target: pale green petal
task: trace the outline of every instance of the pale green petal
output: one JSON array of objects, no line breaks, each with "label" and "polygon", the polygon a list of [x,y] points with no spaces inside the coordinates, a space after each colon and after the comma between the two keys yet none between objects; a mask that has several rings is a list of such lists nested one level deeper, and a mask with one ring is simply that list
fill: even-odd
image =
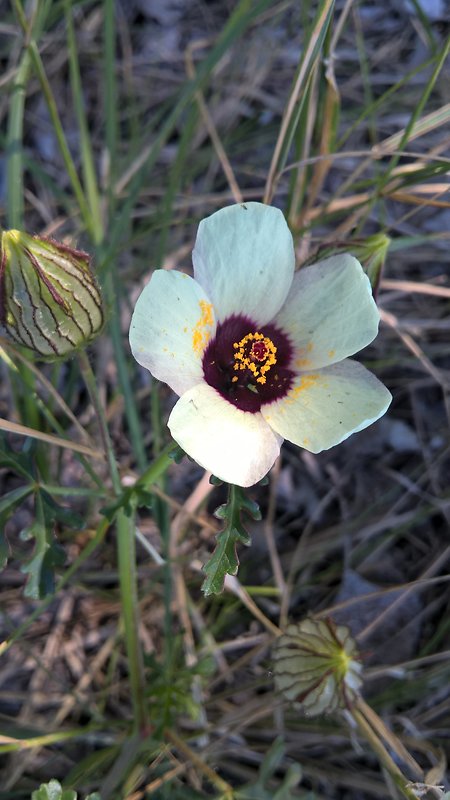
[{"label": "pale green petal", "polygon": [[219,322],[233,314],[244,314],[260,325],[269,322],[283,305],[292,282],[295,260],[292,237],[282,212],[276,208],[253,202],[223,208],[200,223],[193,253],[194,277],[203,287],[213,303]]},{"label": "pale green petal", "polygon": [[347,359],[339,363],[314,372],[298,376],[293,387],[285,398],[262,407],[261,412],[268,424],[284,438],[312,452],[317,453],[340,443],[354,433],[367,427],[385,413],[392,399],[391,394],[382,383],[359,363]]},{"label": "pale green petal", "polygon": [[254,414],[238,409],[226,400],[213,388],[204,382],[188,390],[176,404],[168,420],[168,426],[174,439],[196,462],[219,478],[227,482],[241,486],[251,486],[264,477],[270,469],[279,454],[282,440],[266,423],[259,413]]},{"label": "pale green petal", "polygon": [[329,258],[312,266],[303,268],[295,275],[289,295],[275,322],[287,332],[295,347],[295,367],[301,371],[320,368],[337,362],[357,352],[370,343],[378,335],[379,313],[373,299],[369,280],[356,259],[347,253]]},{"label": "pale green petal", "polygon": [[181,272],[174,271],[156,270],[151,279],[138,298],[132,318],[129,337],[131,349],[136,360],[150,371],[154,377],[166,383],[179,395],[198,383],[203,377],[202,354],[210,338],[214,336],[216,327],[213,308],[206,294],[196,281]]}]

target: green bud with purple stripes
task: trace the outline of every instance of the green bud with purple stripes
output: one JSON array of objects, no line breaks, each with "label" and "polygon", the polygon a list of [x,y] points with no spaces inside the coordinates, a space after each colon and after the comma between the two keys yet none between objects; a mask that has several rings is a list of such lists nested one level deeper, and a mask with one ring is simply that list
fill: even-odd
[{"label": "green bud with purple stripes", "polygon": [[347,626],[334,624],[330,619],[321,620],[308,617],[297,623],[288,624],[285,631],[276,641],[273,653],[275,686],[279,692],[310,716],[332,712],[340,708],[350,708],[358,697],[362,682],[362,666],[360,662],[357,646]]},{"label": "green bud with purple stripes", "polygon": [[103,312],[101,295],[91,268],[89,255],[49,238],[32,236],[17,230],[11,230],[1,233],[0,262],[0,335],[17,344],[27,347],[41,357],[50,358],[62,357],[87,344],[98,334],[103,324]]}]

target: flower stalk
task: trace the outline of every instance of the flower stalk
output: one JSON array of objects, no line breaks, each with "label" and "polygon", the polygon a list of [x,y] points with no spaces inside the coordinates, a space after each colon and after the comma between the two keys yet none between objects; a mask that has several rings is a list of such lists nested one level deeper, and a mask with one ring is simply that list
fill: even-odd
[{"label": "flower stalk", "polygon": [[381,739],[368,721],[365,715],[358,704],[351,711],[352,718],[356,724],[359,731],[369,744],[378,757],[382,766],[386,769],[397,787],[404,797],[408,800],[417,800],[417,795],[409,785],[409,781],[391,757]]},{"label": "flower stalk", "polygon": [[[146,729],[147,719],[145,697],[145,684],[142,652],[138,634],[139,628],[138,598],[135,542],[134,527],[135,529],[134,515],[127,514],[121,507],[116,516],[117,552],[123,623],[128,661],[133,713],[133,729],[137,733]],[[98,420],[100,434],[107,458],[114,492],[119,497],[122,490],[120,477],[103,407],[101,402],[95,377],[88,357],[84,351],[79,354],[80,368]]]}]

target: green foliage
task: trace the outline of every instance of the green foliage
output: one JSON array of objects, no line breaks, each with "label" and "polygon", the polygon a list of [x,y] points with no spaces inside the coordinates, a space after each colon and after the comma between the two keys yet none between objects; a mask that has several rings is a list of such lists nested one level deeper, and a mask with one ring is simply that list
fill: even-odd
[{"label": "green foliage", "polygon": [[173,460],[175,464],[180,464],[186,454],[179,445],[174,442],[172,447],[169,451],[168,456]]},{"label": "green foliage", "polygon": [[115,520],[119,512],[123,510],[127,516],[131,518],[139,508],[145,508],[149,509],[153,507],[154,499],[151,489],[152,485],[172,461],[178,465],[185,456],[184,452],[175,442],[171,442],[161,454],[159,458],[155,462],[141,477],[134,485],[123,490],[113,502],[101,509],[101,513],[111,522]]},{"label": "green foliage", "polygon": [[3,569],[8,561],[9,549],[4,532],[4,527],[7,521],[18,505],[20,505],[25,498],[28,497],[33,490],[32,486],[26,485],[10,491],[5,494],[0,501],[0,569]]},{"label": "green foliage", "polygon": [[55,570],[65,562],[65,552],[55,538],[54,529],[57,522],[62,522],[65,526],[79,529],[85,527],[82,518],[71,509],[62,506],[54,500],[48,491],[42,489],[39,483],[35,444],[27,441],[21,453],[9,451],[6,443],[3,439],[0,443],[0,467],[6,468],[15,473],[19,478],[25,478],[28,483],[6,493],[0,500],[0,569],[4,568],[11,554],[21,560],[23,556],[15,544],[7,539],[4,533],[5,524],[17,508],[32,494],[34,499],[34,518],[29,526],[21,531],[20,540],[24,542],[34,540],[34,549],[30,558],[20,568],[28,577],[27,584],[24,592],[25,596],[34,599],[41,599],[53,593],[55,585]]},{"label": "green foliage", "polygon": [[192,690],[194,678],[207,679],[215,672],[215,662],[209,655],[204,657],[191,667],[184,665],[182,659],[181,640],[178,636],[172,643],[170,659],[163,664],[152,655],[145,658],[145,664],[148,669],[147,675],[148,695],[151,707],[151,714],[154,724],[162,728],[167,725],[171,725],[179,715],[187,715],[195,721],[199,715],[199,704],[194,698]]},{"label": "green foliage", "polygon": [[20,570],[29,577],[24,591],[25,596],[34,599],[41,599],[54,592],[55,584],[55,569],[63,564],[65,560],[64,550],[59,546],[48,526],[36,519],[26,530],[22,531],[21,538],[25,541],[34,537],[35,545],[32,557]]},{"label": "green foliage", "polygon": [[[256,781],[248,784],[235,793],[235,800],[294,800],[294,797],[299,797],[298,793],[292,794],[290,789],[295,789],[298,785],[302,776],[302,772],[300,766],[296,763],[290,765],[281,784],[276,791],[268,785],[282,761],[285,753],[285,748],[282,741],[279,737],[268,750],[260,768],[258,777]],[[302,800],[314,800],[314,795],[311,793],[301,795]]]},{"label": "green foliage", "polygon": [[[32,793],[32,800],[77,800],[77,792],[67,789],[68,790],[63,789],[59,781],[54,779],[45,784],[41,784],[40,788]],[[86,796],[85,800],[101,800],[99,793],[93,793]]]},{"label": "green foliage", "polygon": [[[233,638],[247,635],[238,597],[207,604],[198,595],[197,529],[207,513],[196,510],[177,540],[170,535],[170,481],[159,483],[166,469],[178,477],[189,472],[175,469],[183,455],[178,447],[156,469],[148,466],[148,447],[158,452],[165,436],[167,393],[158,409],[159,427],[149,415],[155,384],[143,386],[123,336],[136,288],[153,267],[172,262],[189,249],[190,224],[232,199],[222,159],[197,101],[202,99],[243,195],[261,199],[267,175],[266,196],[282,207],[295,234],[301,258],[347,251],[359,258],[376,289],[388,247],[388,278],[433,284],[435,308],[449,296],[444,288],[448,225],[440,224],[439,206],[447,215],[445,134],[450,119],[445,68],[441,85],[437,79],[448,53],[441,22],[434,23],[419,0],[414,0],[405,16],[404,38],[376,23],[376,3],[334,4],[332,0],[274,5],[270,0],[237,0],[228,16],[221,4],[206,4],[204,39],[201,15],[185,15],[170,26],[182,49],[165,64],[155,54],[141,18],[118,17],[115,0],[13,1],[5,6],[5,215],[9,226],[38,233],[45,225],[94,252],[107,301],[108,327],[92,357],[104,359],[97,376],[120,476],[138,479],[117,489],[97,462],[0,436],[0,468],[7,474],[0,502],[0,570],[10,558],[20,563],[27,577],[25,596],[46,599],[9,616],[9,624],[17,626],[5,643],[27,660],[19,679],[13,675],[12,698],[27,718],[36,711],[43,720],[36,693],[25,685],[31,659],[47,669],[47,656],[41,657],[52,623],[43,612],[62,598],[66,586],[117,607],[117,587],[110,583],[122,575],[121,620],[111,633],[100,623],[98,642],[117,636],[111,657],[94,669],[95,653],[88,650],[86,676],[94,682],[78,692],[54,658],[62,709],[70,693],[75,718],[83,720],[91,701],[102,730],[95,737],[84,722],[70,748],[56,744],[24,750],[14,730],[1,731],[12,736],[2,752],[27,752],[27,768],[6,794],[27,797],[36,783],[34,757],[47,775],[55,754],[67,759],[66,787],[111,786],[108,796],[117,800],[161,779],[151,794],[161,800],[315,800],[300,788],[300,769],[278,741],[267,751],[275,700],[268,691],[256,725],[233,715],[240,710],[251,719],[260,679],[267,682],[267,669]],[[412,353],[397,353],[395,338],[386,339],[371,350],[376,359],[382,351],[396,388],[396,410],[409,425],[427,409],[419,437],[426,459],[412,452],[410,459],[390,446],[373,458],[380,482],[363,506],[369,470],[342,459],[341,450],[302,462],[285,450],[285,465],[277,489],[290,503],[274,518],[282,581],[268,563],[263,585],[253,587],[265,604],[261,607],[272,621],[285,583],[290,610],[324,608],[341,576],[342,541],[354,569],[392,562],[392,580],[413,581],[419,559],[427,569],[427,553],[439,559],[439,529],[433,523],[446,509],[445,479],[438,473],[445,453],[445,427],[431,390],[434,366],[444,379],[447,358],[445,307],[440,306],[438,326],[427,312],[427,297],[400,289],[386,296],[388,309],[427,357],[416,364]],[[397,659],[405,663],[405,678],[374,692],[387,720],[405,707],[423,743],[420,755],[425,765],[427,737],[433,735],[428,761],[435,764],[440,731],[425,712],[439,703],[448,684],[448,615],[437,605],[414,654],[415,635],[408,629],[412,650]],[[383,779],[369,764],[364,767],[340,721],[318,720],[314,725],[294,712],[285,715],[286,739],[303,753],[305,780],[322,782],[330,795],[383,795]],[[10,367],[13,386],[3,385],[1,414],[42,432],[69,434],[52,395],[37,376]],[[260,517],[256,505],[231,486],[228,501],[216,512],[225,525],[205,570],[204,594],[221,592],[226,574],[237,574],[239,546],[251,543],[242,517]],[[262,755],[259,775],[226,795],[154,733],[166,722],[183,733],[213,770],[239,785],[255,772],[242,766],[237,738],[243,751]],[[76,361],[40,370],[99,445],[100,441]],[[161,563],[133,550],[116,568],[113,547],[121,516],[125,548],[133,544],[134,514],[142,508],[152,536],[161,534]],[[87,526],[71,552],[81,551],[66,567],[54,599],[55,577],[65,558],[56,538]],[[55,779],[35,790],[33,800],[76,800],[80,792],[64,787]],[[131,639],[147,631],[155,647],[140,684],[138,649]],[[186,631],[184,641],[172,632],[185,624],[180,609],[185,598],[192,631]],[[185,78],[181,59],[192,45],[193,77]],[[21,507],[29,522],[16,541],[8,531],[16,528]],[[58,143],[50,161],[35,146]],[[17,604],[15,569],[6,604]],[[82,499],[83,518],[62,497]],[[143,626],[125,607],[144,608]],[[204,711],[205,727],[184,723]],[[197,750],[197,740],[208,736],[213,749]],[[291,544],[306,522],[298,550]],[[314,764],[315,741],[320,741],[320,761]],[[59,484],[63,462],[69,486]],[[138,39],[147,39],[142,61]]]},{"label": "green foliage", "polygon": [[226,574],[237,575],[239,564],[237,553],[237,544],[250,545],[251,540],[242,522],[241,516],[244,512],[255,520],[261,520],[261,515],[258,504],[247,498],[244,491],[241,487],[230,485],[228,501],[214,511],[217,518],[225,521],[225,527],[217,536],[217,544],[212,556],[203,568],[206,576],[202,586],[202,590],[206,596],[222,592]]},{"label": "green foliage", "polygon": [[152,507],[153,497],[149,491],[137,485],[135,486],[126,488],[117,499],[112,503],[102,508],[101,513],[112,523],[116,518],[119,511],[123,510],[128,517],[132,517],[139,508],[145,508],[149,509]]},{"label": "green foliage", "polygon": [[391,238],[380,232],[364,238],[355,238],[349,241],[341,242],[334,242],[332,245],[320,247],[315,253],[313,258],[308,259],[307,264],[313,264],[320,259],[325,259],[333,255],[337,255],[340,253],[347,252],[355,256],[360,262],[371,283],[372,289],[375,294],[378,288],[387,254],[391,246]]}]

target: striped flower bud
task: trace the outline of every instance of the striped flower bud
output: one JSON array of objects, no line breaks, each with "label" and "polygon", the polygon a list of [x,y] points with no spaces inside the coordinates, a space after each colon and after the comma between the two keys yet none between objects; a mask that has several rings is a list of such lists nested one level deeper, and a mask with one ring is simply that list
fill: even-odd
[{"label": "striped flower bud", "polygon": [[274,675],[276,688],[290,700],[295,701],[309,715],[314,716],[326,712],[331,712],[340,707],[350,707],[357,697],[362,683],[361,674],[361,665],[358,659],[357,646],[346,626],[336,625],[330,620],[320,620],[306,618],[299,623],[288,625],[285,632],[277,639],[274,650]]},{"label": "striped flower bud", "polygon": [[377,292],[382,272],[391,241],[389,237],[380,232],[367,237],[363,240],[358,240],[354,243],[351,243],[351,251],[361,262],[365,272],[368,276],[375,294]]},{"label": "striped flower bud", "polygon": [[58,357],[67,355],[80,346],[87,345],[101,329],[103,322],[103,312],[100,292],[90,266],[90,258],[86,253],[71,248],[54,240],[29,235],[15,229],[1,233],[0,262],[0,334],[11,341],[29,348],[42,357]]}]

